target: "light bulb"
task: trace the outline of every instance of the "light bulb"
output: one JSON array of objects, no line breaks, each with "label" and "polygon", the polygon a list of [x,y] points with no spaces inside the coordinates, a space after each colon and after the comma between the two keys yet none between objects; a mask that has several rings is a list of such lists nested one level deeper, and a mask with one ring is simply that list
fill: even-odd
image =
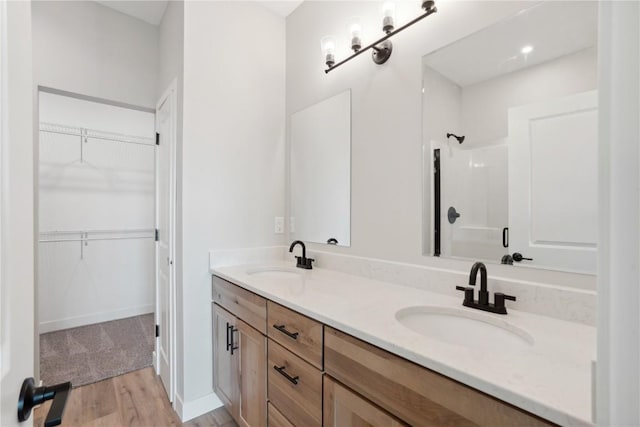
[{"label": "light bulb", "polygon": [[321,45],[325,63],[328,67],[332,67],[335,63],[335,40],[333,36],[326,36],[321,39]]},{"label": "light bulb", "polygon": [[361,26],[358,18],[353,18],[352,23],[350,27],[351,39],[351,48],[356,52],[360,50],[362,46],[361,37]]},{"label": "light bulb", "polygon": [[532,52],[534,48],[530,45],[526,45],[528,46],[524,46],[521,50],[521,53],[525,55],[526,55]]},{"label": "light bulb", "polygon": [[383,31],[388,34],[394,29],[395,5],[395,3],[391,2],[385,2],[382,9],[383,15]]}]

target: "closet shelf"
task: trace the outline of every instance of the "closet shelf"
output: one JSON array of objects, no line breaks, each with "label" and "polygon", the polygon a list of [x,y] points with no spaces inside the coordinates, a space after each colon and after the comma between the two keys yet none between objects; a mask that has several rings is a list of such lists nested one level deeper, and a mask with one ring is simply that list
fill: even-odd
[{"label": "closet shelf", "polygon": [[[125,229],[121,230],[77,230],[47,231],[38,233],[40,237],[39,242],[42,243],[73,242],[103,241],[110,240],[123,240],[146,239],[155,239],[155,229]],[[113,236],[113,234],[125,234],[122,236]],[[80,237],[73,237],[78,234]]]},{"label": "closet shelf", "polygon": [[135,144],[153,147],[157,146],[153,137],[145,137],[134,135],[130,135],[93,129],[69,126],[55,123],[40,122],[39,129],[42,132],[76,136],[80,137],[85,144],[90,139],[96,139],[100,140]]}]

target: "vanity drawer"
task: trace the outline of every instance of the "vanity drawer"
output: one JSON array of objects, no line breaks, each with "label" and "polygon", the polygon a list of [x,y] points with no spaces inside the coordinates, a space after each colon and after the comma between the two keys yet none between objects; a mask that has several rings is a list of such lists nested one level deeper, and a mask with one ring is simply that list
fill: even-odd
[{"label": "vanity drawer", "polygon": [[549,426],[553,424],[492,397],[390,353],[327,326],[325,332],[325,369],[327,373],[345,385],[395,416],[412,425],[431,426],[455,425],[460,426]]},{"label": "vanity drawer", "polygon": [[269,338],[268,343],[268,399],[274,404],[291,423],[297,426],[320,426],[322,422],[322,372]]},{"label": "vanity drawer", "polygon": [[269,402],[268,405],[268,427],[294,427],[294,425],[289,422],[286,418],[273,404]]},{"label": "vanity drawer", "polygon": [[318,368],[322,370],[323,364],[323,324],[280,305],[268,300],[267,305],[268,322],[267,320],[267,335],[271,338]]},{"label": "vanity drawer", "polygon": [[213,276],[212,280],[213,288],[213,301],[227,310],[263,334],[266,334],[266,299],[246,290],[219,277]]}]

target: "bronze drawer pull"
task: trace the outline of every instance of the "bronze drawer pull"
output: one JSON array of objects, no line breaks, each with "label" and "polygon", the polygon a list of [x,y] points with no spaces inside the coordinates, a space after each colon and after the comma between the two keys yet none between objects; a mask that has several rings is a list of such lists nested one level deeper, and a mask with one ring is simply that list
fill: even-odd
[{"label": "bronze drawer pull", "polygon": [[235,354],[234,353],[234,350],[238,350],[239,346],[235,345],[234,340],[233,334],[239,330],[232,325],[230,325],[229,328],[229,338],[230,340],[229,347],[231,355]]},{"label": "bronze drawer pull", "polygon": [[273,368],[286,378],[288,380],[294,384],[296,385],[298,384],[299,376],[292,377],[286,372],[285,371],[285,367],[284,365],[280,367],[279,367],[275,364]]},{"label": "bronze drawer pull", "polygon": [[287,330],[286,329],[285,325],[275,325],[274,323],[273,327],[291,338],[295,340],[297,340],[298,334],[300,333],[296,332],[291,332]]}]

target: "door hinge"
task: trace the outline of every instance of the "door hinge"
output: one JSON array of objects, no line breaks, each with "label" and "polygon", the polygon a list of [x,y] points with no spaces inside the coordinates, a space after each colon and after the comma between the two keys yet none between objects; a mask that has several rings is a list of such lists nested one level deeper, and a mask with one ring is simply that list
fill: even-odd
[{"label": "door hinge", "polygon": [[155,336],[158,337],[160,336],[160,330],[159,325],[156,324],[155,327]]},{"label": "door hinge", "polygon": [[159,241],[159,230],[157,229],[155,229],[155,241]]},{"label": "door hinge", "polygon": [[157,131],[156,134],[156,145],[160,145],[160,135]]}]

